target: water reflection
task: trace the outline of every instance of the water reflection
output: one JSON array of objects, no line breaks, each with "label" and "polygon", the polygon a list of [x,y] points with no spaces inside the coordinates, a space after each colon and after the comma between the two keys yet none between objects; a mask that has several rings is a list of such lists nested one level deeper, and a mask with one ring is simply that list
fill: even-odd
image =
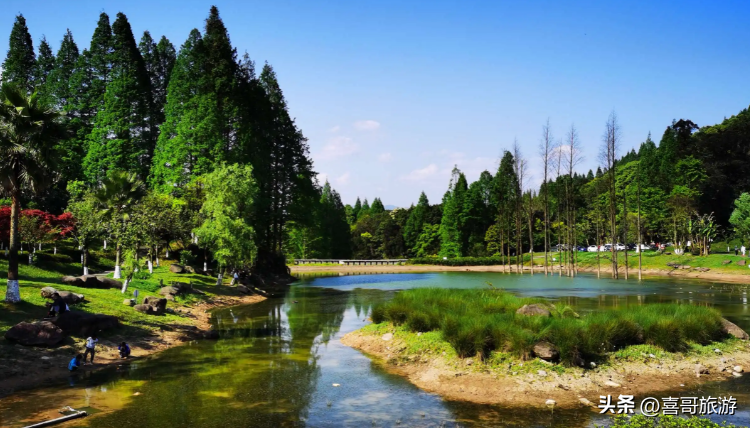
[{"label": "water reflection", "polygon": [[[341,336],[366,324],[365,318],[374,304],[390,297],[399,289],[429,286],[461,288],[486,286],[486,281],[520,295],[541,296],[588,311],[610,307],[624,307],[654,302],[679,302],[715,306],[743,328],[750,328],[745,289],[692,282],[646,281],[642,283],[603,280],[587,277],[569,278],[478,273],[456,273],[340,276],[306,278],[293,286],[285,296],[252,305],[216,311],[212,320],[221,333],[220,341],[203,341],[166,351],[156,356],[96,373],[83,373],[71,388],[67,383],[0,399],[0,426],[20,426],[56,415],[53,410],[63,406],[86,407],[97,414],[68,426],[120,427],[125,426],[153,427],[336,426],[540,426],[580,427],[603,421],[596,413],[584,409],[555,412],[443,401],[440,397],[419,390],[399,375],[389,373],[377,362],[339,342]],[[738,398],[740,413],[729,422],[746,423],[750,398],[750,376],[728,382],[704,386],[698,391],[671,392],[676,396],[732,394]]]}]

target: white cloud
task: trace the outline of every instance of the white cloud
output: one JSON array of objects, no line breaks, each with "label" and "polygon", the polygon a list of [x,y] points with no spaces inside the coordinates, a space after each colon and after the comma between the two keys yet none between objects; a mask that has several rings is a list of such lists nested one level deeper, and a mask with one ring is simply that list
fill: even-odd
[{"label": "white cloud", "polygon": [[322,185],[328,180],[328,175],[325,173],[318,173],[316,177],[317,179],[319,184]]},{"label": "white cloud", "polygon": [[351,138],[343,136],[338,136],[328,140],[328,144],[325,145],[316,157],[320,159],[332,159],[347,156],[357,151],[359,148],[357,144],[353,142]]},{"label": "white cloud", "polygon": [[385,153],[383,153],[378,156],[378,160],[381,162],[387,162],[393,159],[393,157],[391,153],[387,152]]},{"label": "white cloud", "polygon": [[380,128],[381,124],[379,122],[372,120],[361,120],[354,122],[353,126],[356,130],[363,131],[374,131]]},{"label": "white cloud", "polygon": [[349,183],[350,179],[350,174],[351,173],[347,172],[342,175],[334,179],[334,183],[338,185],[345,185]]},{"label": "white cloud", "polygon": [[342,128],[338,125],[336,125],[329,129],[329,132],[334,133],[336,133]]},{"label": "white cloud", "polygon": [[424,168],[411,171],[410,173],[406,175],[401,177],[402,180],[413,181],[422,181],[432,177],[438,173],[439,169],[436,164],[431,164]]}]

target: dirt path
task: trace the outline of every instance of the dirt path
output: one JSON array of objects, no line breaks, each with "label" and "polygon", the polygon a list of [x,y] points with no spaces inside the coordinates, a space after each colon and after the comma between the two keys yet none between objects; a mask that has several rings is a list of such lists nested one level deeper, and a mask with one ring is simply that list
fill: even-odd
[{"label": "dirt path", "polygon": [[386,341],[383,337],[368,335],[355,331],[344,336],[341,340],[344,344],[372,355],[382,361],[388,370],[404,376],[417,386],[427,391],[436,393],[448,399],[488,404],[518,405],[544,407],[547,400],[553,399],[559,407],[593,406],[581,400],[586,399],[594,406],[599,403],[599,395],[633,395],[639,400],[659,391],[672,390],[688,390],[701,383],[733,378],[732,368],[740,364],[746,371],[750,364],[750,344],[746,344],[749,350],[702,358],[700,363],[707,370],[707,374],[696,375],[696,358],[692,357],[677,361],[667,361],[651,360],[647,363],[624,363],[605,369],[584,370],[576,368],[561,375],[550,369],[539,372],[512,375],[490,370],[473,359],[460,360],[455,364],[450,364],[443,357],[423,358],[403,354],[405,344],[396,339]]},{"label": "dirt path", "polygon": [[[131,355],[134,360],[195,340],[203,338],[205,333],[210,330],[210,317],[209,310],[221,307],[256,303],[267,298],[257,295],[249,296],[216,296],[208,302],[201,302],[190,307],[181,309],[182,313],[193,321],[191,325],[172,325],[170,330],[163,329],[148,336],[136,339],[120,336],[115,336],[100,340],[96,348],[95,364],[82,366],[79,370],[86,371],[99,370],[113,364],[122,364],[124,360],[119,357],[118,344],[125,340],[131,348]],[[77,338],[75,344],[51,349],[27,347],[20,345],[8,345],[9,351],[15,358],[5,359],[0,367],[0,397],[9,395],[19,390],[39,387],[49,383],[58,382],[68,376],[67,366],[72,356],[83,350],[83,340]]]},{"label": "dirt path", "polygon": [[[344,266],[340,265],[320,266],[311,266],[300,265],[290,266],[292,274],[299,273],[375,273],[434,272],[507,272],[504,265],[485,266],[450,266],[428,265],[395,265],[391,266],[377,265]],[[678,269],[645,269],[642,274],[647,277],[666,277],[699,279],[714,282],[740,283],[747,284],[750,280],[750,275],[715,272],[701,272]],[[597,268],[579,268],[579,272],[596,273]],[[603,265],[602,270],[602,277],[610,276],[607,269]],[[637,270],[630,269],[631,278],[637,278]],[[542,268],[535,268],[535,274],[543,274]],[[522,272],[530,274],[530,269],[527,265]],[[553,275],[560,275],[556,269]],[[515,272],[514,266],[511,266],[511,271]],[[619,271],[624,272],[623,267]]]}]

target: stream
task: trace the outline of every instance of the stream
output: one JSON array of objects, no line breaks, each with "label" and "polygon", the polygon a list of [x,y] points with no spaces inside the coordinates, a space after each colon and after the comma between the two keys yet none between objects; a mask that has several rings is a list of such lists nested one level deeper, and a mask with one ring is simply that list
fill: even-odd
[{"label": "stream", "polygon": [[[555,276],[470,272],[446,272],[442,273],[361,274],[302,276],[283,297],[271,298],[260,303],[217,310],[213,314],[213,323],[222,333],[220,341],[196,341],[149,357],[94,372],[77,373],[51,386],[22,392],[0,399],[0,427],[20,427],[59,416],[56,410],[64,406],[87,410],[90,416],[59,426],[124,427],[390,427],[394,426],[439,427],[511,426],[526,427],[589,427],[606,424],[609,419],[589,409],[543,411],[535,408],[516,408],[448,401],[419,389],[400,376],[388,372],[380,362],[341,344],[340,337],[365,325],[372,304],[388,299],[399,290],[417,287],[475,288],[487,287],[487,282],[518,295],[542,297],[573,306],[581,313],[606,308],[661,302],[678,302],[715,307],[728,319],[750,332],[750,309],[747,286],[711,283],[682,279],[614,280],[585,275],[573,278]],[[666,391],[659,396],[732,396],[738,399],[736,414],[713,419],[746,426],[750,420],[750,374],[741,378],[703,385],[699,390]]]}]

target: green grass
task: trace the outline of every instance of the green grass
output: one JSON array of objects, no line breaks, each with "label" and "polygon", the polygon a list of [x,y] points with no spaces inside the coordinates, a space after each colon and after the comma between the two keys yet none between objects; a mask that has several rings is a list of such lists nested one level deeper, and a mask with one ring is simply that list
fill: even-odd
[{"label": "green grass", "polygon": [[[738,261],[743,260],[750,265],[750,258],[728,254],[712,254],[705,256],[681,255],[683,256],[660,254],[653,251],[645,251],[642,256],[642,269],[652,269],[665,270],[673,269],[666,263],[674,263],[691,266],[693,268],[708,268],[715,272],[750,275],[750,269],[748,265],[742,266],[737,264]],[[577,256],[579,266],[586,268],[597,268],[597,253],[579,252]],[[611,261],[611,253],[600,253],[600,260],[603,272],[609,268]],[[632,251],[628,255],[628,267],[634,270],[638,268],[638,254]],[[618,263],[624,266],[624,253],[618,252]],[[726,265],[722,263],[727,260],[732,262]],[[672,252],[669,248],[667,252]]]},{"label": "green grass", "polygon": [[[19,264],[20,288],[23,302],[16,304],[10,304],[0,300],[0,335],[4,334],[7,329],[21,321],[31,321],[40,319],[48,312],[45,304],[49,300],[41,298],[40,289],[46,286],[86,295],[86,301],[71,308],[91,313],[114,315],[120,319],[125,333],[136,335],[146,335],[155,330],[166,329],[175,324],[194,325],[193,319],[183,315],[167,313],[163,316],[153,316],[140,313],[123,304],[123,299],[131,298],[135,289],[139,290],[139,303],[147,296],[157,296],[161,280],[165,286],[174,281],[193,284],[196,289],[206,292],[205,296],[190,294],[178,297],[175,302],[169,302],[168,307],[174,308],[192,304],[203,298],[210,298],[217,295],[239,295],[235,288],[215,286],[216,279],[208,276],[193,274],[175,274],[170,272],[167,266],[174,261],[162,260],[161,267],[155,268],[153,275],[143,272],[138,276],[144,279],[134,279],[124,295],[119,289],[92,289],[70,286],[60,283],[63,275],[79,275],[83,272],[80,263],[65,263],[58,261],[70,253],[76,254],[80,262],[80,252],[69,243],[59,243],[58,255],[53,255],[51,246],[47,247],[35,265],[28,265],[27,258],[22,256]],[[99,252],[96,256],[95,270],[112,270],[114,262],[106,252]],[[0,277],[7,278],[7,260],[3,254],[0,258]],[[0,299],[5,298],[6,284],[3,279],[0,283]],[[121,334],[123,331],[109,333],[104,331],[103,338],[110,334]],[[111,262],[112,266],[102,264]]]},{"label": "green grass", "polygon": [[613,419],[613,423],[607,426],[610,428],[723,428],[737,428],[734,425],[722,423],[722,424],[715,423],[708,419],[696,417],[684,418],[672,416],[666,416],[648,417],[641,415],[635,415],[631,417],[625,416],[618,416]]},{"label": "green grass", "polygon": [[[721,327],[721,314],[714,309],[690,305],[668,304],[654,304],[622,309],[609,309],[579,317],[572,308],[547,304],[543,299],[520,298],[500,290],[468,290],[422,288],[400,291],[392,300],[376,305],[372,311],[372,321],[377,324],[387,322],[411,332],[439,332],[442,340],[449,344],[459,358],[476,357],[487,359],[495,352],[500,352],[518,359],[526,360],[531,358],[533,345],[543,340],[551,342],[559,349],[561,363],[572,366],[584,361],[603,361],[612,353],[622,352],[632,345],[650,346],[648,354],[656,349],[669,353],[695,351],[697,346],[706,345],[727,339]],[[540,303],[550,306],[552,317],[517,315],[516,310],[525,304]]]}]

